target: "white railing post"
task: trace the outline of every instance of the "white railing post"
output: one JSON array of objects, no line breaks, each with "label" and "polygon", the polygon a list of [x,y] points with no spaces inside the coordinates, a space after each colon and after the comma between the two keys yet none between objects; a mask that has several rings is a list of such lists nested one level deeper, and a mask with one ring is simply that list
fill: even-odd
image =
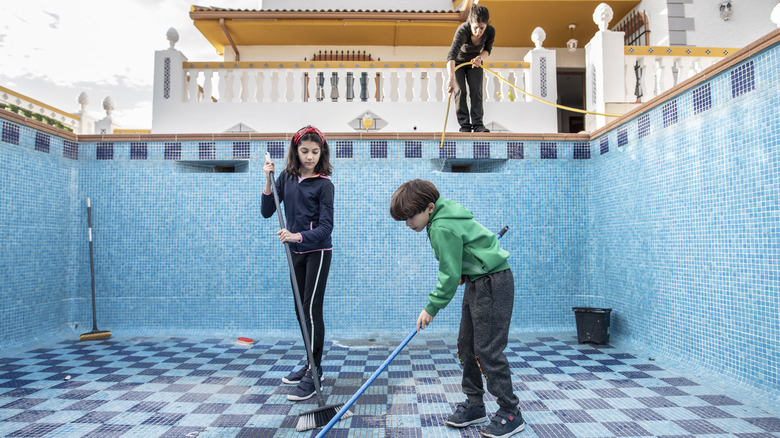
[{"label": "white railing post", "polygon": [[270,88],[269,92],[270,96],[270,102],[280,102],[280,77],[279,70],[275,69],[270,73]]},{"label": "white railing post", "polygon": [[199,100],[199,92],[198,79],[200,70],[192,69],[188,70],[189,81],[188,84],[188,95],[186,101],[190,103],[197,103]]},{"label": "white railing post", "polygon": [[385,87],[388,92],[387,95],[389,97],[389,101],[394,102],[399,102],[399,74],[398,70],[394,69],[388,72],[389,77],[387,83]]},{"label": "white railing post", "polygon": [[553,103],[557,103],[557,87],[556,58],[554,50],[544,49],[541,45],[547,35],[538,26],[534,31],[532,38],[537,47],[529,51],[524,60],[530,64],[529,74],[530,78],[529,83],[530,87],[525,89],[527,92],[545,101]]},{"label": "white railing post", "polygon": [[254,69],[246,71],[246,102],[253,103],[257,103],[257,77],[258,71]]},{"label": "white railing post", "polygon": [[[594,14],[594,20],[600,29],[586,45],[586,66],[587,70],[586,81],[586,110],[605,114],[607,103],[622,102],[625,96],[624,55],[624,33],[608,31],[608,26],[613,14],[611,8],[605,3],[601,3]],[[605,116],[596,116],[594,117],[586,117],[586,130],[593,131],[605,125],[607,120]]]},{"label": "white railing post", "polygon": [[213,69],[208,69],[204,71],[203,97],[202,102],[207,103],[212,102],[213,94]]}]

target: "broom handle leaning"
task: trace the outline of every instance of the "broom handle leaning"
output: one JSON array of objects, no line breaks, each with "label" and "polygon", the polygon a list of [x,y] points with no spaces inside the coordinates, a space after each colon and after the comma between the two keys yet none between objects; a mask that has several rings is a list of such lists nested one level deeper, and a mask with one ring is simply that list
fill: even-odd
[{"label": "broom handle leaning", "polygon": [[416,326],[407,336],[406,338],[373,374],[349,400],[320,432],[316,436],[315,438],[320,438],[325,436],[325,435],[341,417],[357,400],[383,371],[388,367],[390,363],[410,341],[417,332]]}]

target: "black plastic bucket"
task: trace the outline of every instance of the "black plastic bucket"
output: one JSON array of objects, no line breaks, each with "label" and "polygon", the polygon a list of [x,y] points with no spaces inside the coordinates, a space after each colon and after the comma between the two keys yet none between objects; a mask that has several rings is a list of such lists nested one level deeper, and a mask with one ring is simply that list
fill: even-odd
[{"label": "black plastic bucket", "polygon": [[610,314],[612,308],[572,307],[575,313],[578,341],[580,343],[607,344],[609,339]]}]

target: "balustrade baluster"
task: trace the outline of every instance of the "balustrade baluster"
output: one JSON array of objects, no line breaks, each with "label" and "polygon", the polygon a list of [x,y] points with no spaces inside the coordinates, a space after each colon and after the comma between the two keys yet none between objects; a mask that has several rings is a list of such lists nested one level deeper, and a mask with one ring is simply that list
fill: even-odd
[{"label": "balustrade baluster", "polygon": [[388,92],[387,96],[389,97],[389,101],[394,102],[399,102],[399,74],[397,70],[393,70],[389,72],[388,88]]},{"label": "balustrade baluster", "polygon": [[241,69],[240,72],[240,86],[241,88],[239,96],[240,102],[245,103],[249,101],[248,84],[248,73],[246,69]]},{"label": "balustrade baluster", "polygon": [[213,85],[212,81],[213,77],[213,70],[209,69],[204,71],[204,75],[203,94],[202,102],[207,103],[212,102],[213,92]]},{"label": "balustrade baluster", "polygon": [[188,91],[187,101],[191,103],[197,103],[199,100],[199,94],[198,79],[200,71],[192,69],[188,71],[189,76]]},{"label": "balustrade baluster", "polygon": [[278,70],[273,70],[270,74],[270,88],[269,92],[270,96],[270,102],[279,102],[280,97],[279,78],[279,74]]}]

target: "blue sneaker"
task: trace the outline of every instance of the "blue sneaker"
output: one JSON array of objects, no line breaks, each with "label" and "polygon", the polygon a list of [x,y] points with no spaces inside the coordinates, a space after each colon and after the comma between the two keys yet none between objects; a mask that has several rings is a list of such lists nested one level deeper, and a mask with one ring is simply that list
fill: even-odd
[{"label": "blue sneaker", "polygon": [[482,429],[480,432],[483,436],[490,438],[507,438],[524,430],[525,424],[521,412],[518,411],[517,415],[511,414],[501,408],[492,419],[489,425]]},{"label": "blue sneaker", "polygon": [[306,365],[298,370],[292,372],[288,375],[282,378],[282,382],[286,384],[293,384],[297,385],[301,381],[302,377],[306,374],[308,367]]},{"label": "blue sneaker", "polygon": [[453,427],[463,428],[473,424],[482,423],[486,421],[487,419],[486,413],[484,405],[479,407],[472,405],[467,401],[458,404],[454,413],[446,418],[445,423],[446,424]]},{"label": "blue sneaker", "polygon": [[316,391],[313,379],[310,373],[307,372],[301,379],[297,386],[287,395],[287,399],[291,401],[299,401],[306,400],[310,398],[315,395]]}]

